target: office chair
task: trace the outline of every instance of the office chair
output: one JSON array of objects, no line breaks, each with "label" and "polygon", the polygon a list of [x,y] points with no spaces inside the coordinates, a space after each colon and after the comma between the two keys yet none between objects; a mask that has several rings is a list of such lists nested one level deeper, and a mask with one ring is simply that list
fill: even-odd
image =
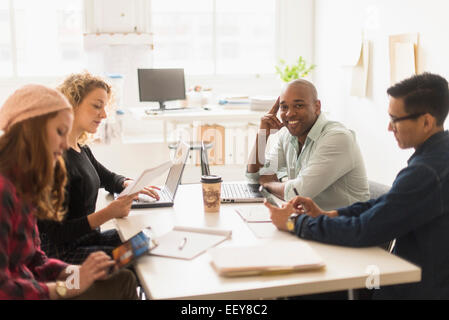
[{"label": "office chair", "polygon": [[[201,174],[204,175],[210,175],[209,163],[208,158],[207,150],[211,149],[213,146],[213,142],[203,141],[199,142],[195,141],[191,141],[189,144],[190,146],[190,150],[197,150],[200,152],[200,156]],[[176,143],[172,143],[167,146],[171,150],[176,150],[178,146],[178,145],[177,141]]]},{"label": "office chair", "polygon": [[[369,184],[370,200],[372,199],[376,199],[386,193],[390,190],[390,186],[385,185],[374,181],[369,180],[368,182]],[[395,239],[392,240],[378,246],[389,252],[391,252],[394,246]]]}]

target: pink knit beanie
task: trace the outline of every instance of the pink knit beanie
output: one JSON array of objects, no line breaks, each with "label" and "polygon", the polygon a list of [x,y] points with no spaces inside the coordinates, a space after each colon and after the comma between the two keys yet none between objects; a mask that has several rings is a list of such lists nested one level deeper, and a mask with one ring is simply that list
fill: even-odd
[{"label": "pink knit beanie", "polygon": [[0,109],[0,130],[7,131],[15,124],[24,120],[61,110],[66,109],[72,109],[72,107],[65,96],[54,89],[49,88],[42,85],[34,84],[22,86],[11,95],[8,98]]}]

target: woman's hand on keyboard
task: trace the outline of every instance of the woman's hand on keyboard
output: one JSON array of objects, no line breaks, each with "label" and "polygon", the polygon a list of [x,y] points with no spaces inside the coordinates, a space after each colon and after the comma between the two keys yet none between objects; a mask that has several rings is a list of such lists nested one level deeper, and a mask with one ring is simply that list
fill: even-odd
[{"label": "woman's hand on keyboard", "polygon": [[157,191],[156,190],[160,191],[160,188],[159,188],[155,186],[146,186],[142,191],[141,189],[140,194],[146,195],[151,197],[157,200],[161,199]]},{"label": "woman's hand on keyboard", "polygon": [[[160,198],[158,192],[155,190],[159,190],[161,189],[155,186],[147,186],[139,192],[140,194],[149,196],[157,200],[161,199]],[[126,180],[125,180],[123,184],[125,188],[130,184],[134,182],[134,180],[128,179]],[[137,194],[134,200],[138,200],[138,197]]]}]

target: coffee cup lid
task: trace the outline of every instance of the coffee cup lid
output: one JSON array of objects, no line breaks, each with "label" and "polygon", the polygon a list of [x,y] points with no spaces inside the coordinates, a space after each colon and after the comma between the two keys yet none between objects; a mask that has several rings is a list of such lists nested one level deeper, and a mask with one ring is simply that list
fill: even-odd
[{"label": "coffee cup lid", "polygon": [[202,176],[201,177],[201,182],[204,183],[217,183],[222,182],[222,180],[221,176],[215,175],[204,175]]}]

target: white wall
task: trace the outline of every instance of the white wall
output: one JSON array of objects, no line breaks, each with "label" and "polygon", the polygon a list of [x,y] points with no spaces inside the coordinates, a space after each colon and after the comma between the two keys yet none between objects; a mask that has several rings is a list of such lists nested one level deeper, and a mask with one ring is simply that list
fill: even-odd
[{"label": "white wall", "polygon": [[[315,58],[314,63],[318,66],[314,74],[314,78],[324,110],[331,112],[332,117],[341,121],[356,132],[367,168],[369,178],[387,184],[391,184],[399,170],[404,167],[413,150],[400,150],[391,132],[387,131],[389,117],[387,116],[388,102],[386,90],[390,85],[388,39],[388,35],[419,32],[418,72],[426,71],[438,73],[449,79],[449,39],[447,35],[449,24],[447,17],[449,10],[449,1],[441,0],[405,0],[315,0]],[[350,97],[349,93],[351,74],[351,70],[341,66],[342,62],[341,57],[348,45],[361,38],[362,29],[371,45],[370,73],[368,80],[367,98]]]}]

